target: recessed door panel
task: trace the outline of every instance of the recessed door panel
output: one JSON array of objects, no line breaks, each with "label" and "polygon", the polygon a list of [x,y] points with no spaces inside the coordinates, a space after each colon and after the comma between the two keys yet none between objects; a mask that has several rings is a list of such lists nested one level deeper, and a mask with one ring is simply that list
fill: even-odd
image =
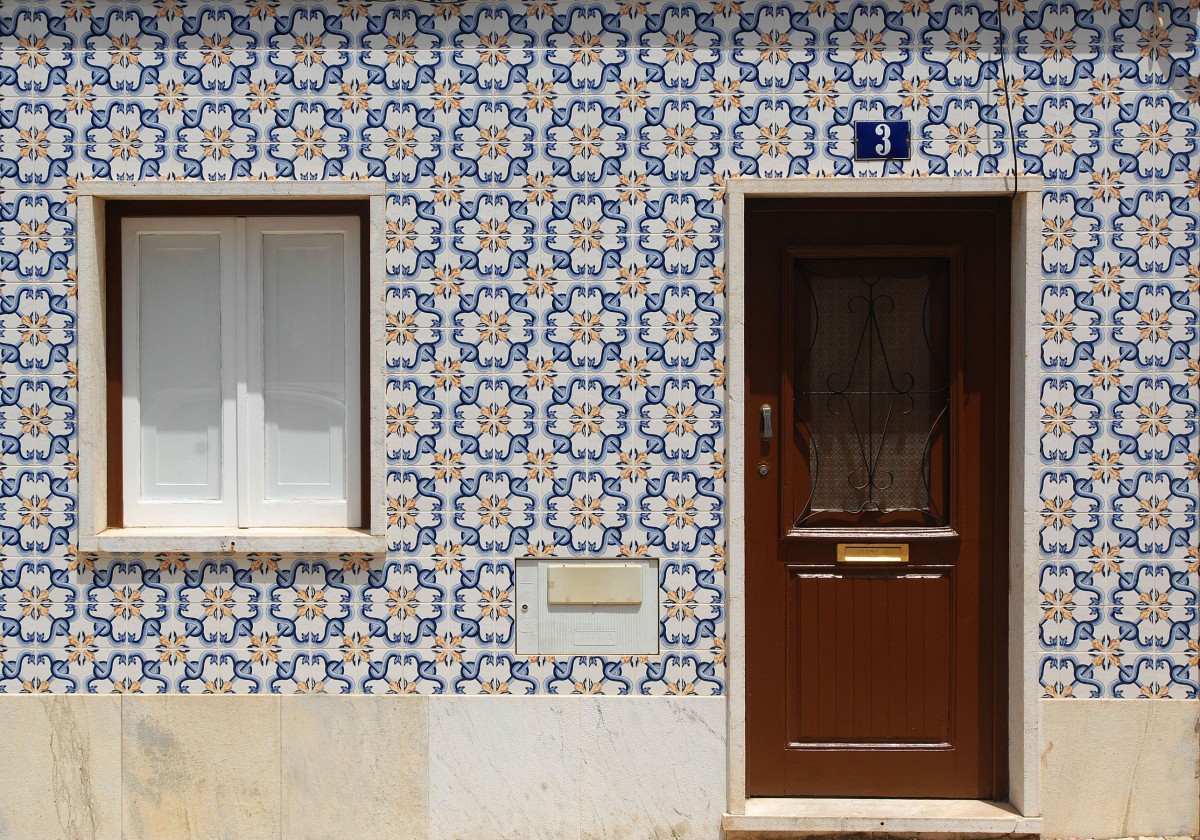
[{"label": "recessed door panel", "polygon": [[[1008,203],[999,201],[762,201],[748,204],[747,269],[747,584],[747,792],[753,796],[887,796],[991,798],[1002,795],[1002,653],[996,641],[1002,635],[1005,475]],[[777,419],[777,434],[757,434],[764,413]]]},{"label": "recessed door panel", "polygon": [[952,597],[950,571],[903,574],[841,572],[833,574],[813,574],[794,566],[787,624],[788,672],[794,684],[788,686],[787,742],[796,747],[835,749],[856,746],[885,750],[949,747],[952,711],[952,677],[950,668]]}]

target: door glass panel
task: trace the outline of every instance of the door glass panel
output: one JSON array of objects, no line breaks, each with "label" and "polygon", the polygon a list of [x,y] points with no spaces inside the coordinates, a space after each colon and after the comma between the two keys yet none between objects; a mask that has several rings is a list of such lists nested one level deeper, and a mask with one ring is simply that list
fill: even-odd
[{"label": "door glass panel", "polygon": [[797,478],[799,509],[793,519],[796,527],[945,526],[948,494],[946,457],[950,398],[950,363],[948,321],[948,261],[943,258],[891,258],[887,259],[807,259],[796,261],[792,344],[794,416],[802,462]]}]

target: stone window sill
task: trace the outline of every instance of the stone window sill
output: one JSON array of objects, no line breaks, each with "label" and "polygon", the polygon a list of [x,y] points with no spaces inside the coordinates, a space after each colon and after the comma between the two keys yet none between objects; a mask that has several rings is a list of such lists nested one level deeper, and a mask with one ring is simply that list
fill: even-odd
[{"label": "stone window sill", "polygon": [[386,550],[386,537],[358,529],[340,528],[199,528],[139,527],[108,529],[89,539],[81,540],[80,551],[110,554],[157,553],[232,554],[266,553],[281,554],[333,554],[350,553],[383,555]]}]

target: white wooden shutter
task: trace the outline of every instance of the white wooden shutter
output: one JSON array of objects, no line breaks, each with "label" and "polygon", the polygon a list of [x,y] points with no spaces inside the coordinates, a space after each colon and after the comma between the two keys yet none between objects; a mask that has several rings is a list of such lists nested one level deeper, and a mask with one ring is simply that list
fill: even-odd
[{"label": "white wooden shutter", "polygon": [[235,353],[236,229],[233,219],[187,218],[142,219],[126,218],[122,230],[122,419],[124,519],[127,526],[178,525],[230,525],[236,523],[235,446]]},{"label": "white wooden shutter", "polygon": [[357,217],[258,217],[245,220],[247,327],[246,340],[244,450],[247,454],[242,510],[242,521],[261,526],[356,526],[360,524],[359,249],[359,225]]}]

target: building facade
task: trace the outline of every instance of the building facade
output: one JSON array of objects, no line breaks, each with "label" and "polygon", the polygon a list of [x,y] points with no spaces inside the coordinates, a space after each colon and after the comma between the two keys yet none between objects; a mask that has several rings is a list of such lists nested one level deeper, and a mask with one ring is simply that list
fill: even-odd
[{"label": "building facade", "polygon": [[[1200,833],[1200,418],[1200,6],[1193,0],[465,2],[5,0],[0,6],[0,647],[0,836],[716,837],[754,831],[897,830],[1112,836]],[[907,254],[870,245],[911,210],[968,215],[985,206],[999,220],[988,266],[997,304],[951,326],[951,357],[994,330],[997,429],[974,472],[945,467],[947,506],[962,506],[970,483],[994,490],[992,580],[951,611],[981,618],[978,710],[991,793],[940,806],[937,785],[907,805],[883,787],[814,793],[800,773],[768,796],[755,778],[759,686],[771,683],[755,550],[759,495],[783,424],[765,432],[756,378],[766,313],[755,256],[768,206],[839,217],[837,232],[885,261]],[[159,348],[202,346],[209,303],[235,320],[280,303],[271,291],[312,264],[294,255],[243,285],[251,298],[193,297],[205,269],[122,322],[114,288],[126,288],[139,219],[216,231],[254,254],[255,218],[323,243],[323,217],[356,218],[344,298],[313,298],[282,320],[259,378],[283,377],[288,358],[359,359],[338,385],[342,455],[352,515],[301,506],[292,519],[255,519],[253,499],[225,525],[138,525],[129,476],[131,352],[147,371]],[[584,592],[573,656],[545,641],[524,643],[518,565],[535,575],[592,558],[600,576],[634,568],[650,595]],[[854,135],[859,121],[908,123],[911,151],[905,159],[863,160]],[[906,679],[904,667],[870,680],[834,640],[850,689],[832,694],[835,705]],[[595,615],[635,613],[651,625],[651,642],[611,642]],[[159,386],[170,401],[207,374],[191,366]],[[872,624],[882,641],[916,623]],[[930,629],[971,648],[963,626]],[[291,458],[304,463],[312,438],[298,437]],[[896,659],[863,649],[865,668]],[[240,438],[224,465],[248,460]],[[800,632],[780,613],[779,634]]]}]

